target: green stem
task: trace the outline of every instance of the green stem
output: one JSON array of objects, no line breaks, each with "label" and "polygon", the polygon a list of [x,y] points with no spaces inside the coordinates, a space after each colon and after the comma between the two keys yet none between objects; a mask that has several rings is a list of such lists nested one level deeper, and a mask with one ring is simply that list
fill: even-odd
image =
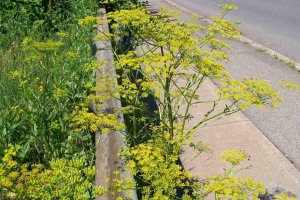
[{"label": "green stem", "polygon": [[[168,73],[166,78],[165,91],[164,90],[165,96],[167,98],[165,98],[167,106],[167,112],[169,123],[170,129],[170,133],[172,140],[174,136],[173,116],[173,112],[171,104],[172,103],[171,99],[170,90],[171,82],[173,74],[171,71],[172,67],[171,65],[170,65],[167,72]],[[164,56],[164,51],[162,46],[161,49],[161,55]],[[165,66],[167,69],[167,66],[165,62]]]},{"label": "green stem", "polygon": [[239,109],[226,113],[222,112],[215,115],[209,118],[207,118],[204,120],[203,120],[196,125],[189,131],[188,132],[187,134],[190,134],[192,131],[193,130],[197,129],[198,127],[208,121],[215,119],[217,120],[229,115],[233,114],[240,111]]},{"label": "green stem", "polygon": [[185,132],[184,131],[184,130],[186,123],[187,117],[189,113],[190,108],[192,101],[194,98],[196,93],[205,79],[206,77],[203,75],[200,79],[197,85],[192,94],[192,95],[187,103],[187,104],[184,115],[182,124],[181,129],[181,133]]}]

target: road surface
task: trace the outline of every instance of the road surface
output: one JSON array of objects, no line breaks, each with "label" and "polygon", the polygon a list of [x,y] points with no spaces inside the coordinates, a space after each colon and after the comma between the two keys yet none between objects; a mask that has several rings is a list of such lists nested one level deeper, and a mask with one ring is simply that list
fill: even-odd
[{"label": "road surface", "polygon": [[221,10],[217,5],[228,3],[233,3],[237,5],[239,9],[230,13],[226,18],[230,20],[237,20],[243,22],[239,25],[239,29],[249,38],[286,56],[299,63],[300,63],[300,0],[220,0],[172,0],[172,1],[206,17],[218,16]]}]

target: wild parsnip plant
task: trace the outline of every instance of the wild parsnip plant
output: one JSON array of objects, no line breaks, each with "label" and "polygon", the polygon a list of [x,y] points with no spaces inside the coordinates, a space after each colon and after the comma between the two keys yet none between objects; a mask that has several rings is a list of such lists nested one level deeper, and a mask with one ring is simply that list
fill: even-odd
[{"label": "wild parsnip plant", "polygon": [[17,160],[18,151],[20,150],[20,146],[9,145],[5,152],[4,158],[2,157],[0,165],[0,199],[40,199],[44,200],[57,199],[70,199],[83,200],[94,199],[97,194],[101,194],[103,190],[102,188],[95,188],[94,181],[95,168],[93,166],[89,166],[87,162],[82,158],[74,157],[70,160],[64,159],[56,159],[51,161],[47,167],[41,164],[30,165],[28,164],[20,164]]},{"label": "wild parsnip plant", "polygon": [[[107,22],[94,16],[94,8],[97,1],[91,0],[72,1],[38,0],[22,4],[17,8],[16,4],[9,5],[9,1],[1,2],[6,9],[0,16],[8,16],[12,14],[13,18],[0,25],[2,39],[0,45],[0,158],[0,199],[90,199],[110,193],[118,200],[127,199],[119,194],[124,190],[130,193],[132,189],[137,189],[140,199],[185,199],[204,199],[211,196],[217,199],[256,199],[265,192],[262,184],[249,178],[238,178],[233,175],[239,170],[239,164],[249,158],[246,153],[234,150],[225,151],[218,158],[228,163],[229,167],[226,173],[195,181],[190,173],[177,164],[183,145],[198,149],[200,153],[210,149],[202,143],[195,144],[191,142],[194,132],[206,124],[254,105],[259,108],[276,106],[283,98],[268,84],[257,79],[232,80],[221,63],[230,60],[225,50],[230,47],[218,37],[227,39],[234,38],[240,32],[223,17],[230,9],[236,9],[235,5],[222,5],[223,11],[220,18],[213,18],[213,24],[205,26],[177,21],[179,16],[176,12],[162,9],[157,15],[152,15],[136,1],[109,0],[100,2],[115,12],[109,12]],[[94,147],[93,134],[97,131],[107,135],[112,131],[120,131],[125,128],[125,124],[119,122],[119,113],[125,114],[126,125],[126,146],[120,154],[135,180],[125,178],[110,180],[112,188],[94,187]],[[114,46],[115,65],[118,71],[118,91],[114,88],[116,82],[103,73],[95,85],[95,73],[106,63],[94,61],[90,43],[96,25],[109,22],[113,33],[95,36],[94,40],[111,40]],[[197,94],[206,79],[219,79],[224,85],[218,92],[219,97],[208,101]],[[196,104],[211,103],[211,109],[188,130],[187,123],[192,117],[190,111]],[[102,112],[102,105],[109,98],[122,99],[123,109]],[[218,113],[215,108],[224,100],[232,102]],[[299,89],[299,87],[287,81],[283,81],[284,89]],[[280,194],[277,199],[290,199],[286,194]],[[183,190],[182,194],[178,195],[178,190]],[[119,171],[113,173],[118,177]],[[18,30],[23,30],[17,35]]]},{"label": "wild parsnip plant", "polygon": [[[224,19],[225,14],[230,10],[237,8],[233,5],[222,5],[223,11],[220,18],[214,18],[212,24],[202,26],[192,23],[185,23],[178,21],[178,13],[162,9],[157,15],[152,15],[146,10],[142,8],[112,12],[107,15],[113,34],[102,34],[97,39],[112,40],[115,45],[125,37],[132,35],[131,48],[136,50],[119,54],[117,49],[115,55],[116,59],[115,65],[119,73],[119,93],[116,97],[121,97],[123,105],[127,108],[125,114],[127,122],[127,141],[128,147],[121,154],[128,168],[136,178],[136,186],[142,199],[203,199],[213,194],[216,199],[256,199],[265,192],[262,184],[249,178],[235,178],[234,175],[238,164],[247,158],[243,152],[231,150],[223,153],[220,157],[230,163],[231,167],[225,175],[219,175],[198,181],[191,181],[191,175],[180,166],[177,162],[183,146],[197,147],[200,152],[206,150],[205,145],[191,143],[194,131],[211,122],[253,106],[260,108],[269,107],[275,107],[283,100],[278,93],[266,82],[255,79],[245,79],[241,81],[232,79],[221,63],[230,60],[225,50],[230,47],[220,38],[230,39],[235,37],[240,33],[233,25]],[[206,79],[217,79],[223,83],[223,87],[218,90],[219,98],[207,101],[203,96],[198,96],[198,92]],[[202,118],[197,120],[193,127],[188,129],[186,124],[192,118],[190,111],[196,104],[211,103],[212,107]],[[217,113],[216,108],[224,100],[230,100],[230,104]],[[157,108],[152,112],[148,112],[153,99]],[[104,23],[96,18],[92,21],[86,21],[86,23]],[[183,196],[178,196],[177,191],[180,187],[184,192]]]}]

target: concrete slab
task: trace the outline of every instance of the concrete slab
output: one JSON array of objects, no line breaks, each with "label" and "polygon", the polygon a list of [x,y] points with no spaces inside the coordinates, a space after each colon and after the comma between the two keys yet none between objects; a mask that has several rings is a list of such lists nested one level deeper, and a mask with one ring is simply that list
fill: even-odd
[{"label": "concrete slab", "polygon": [[[195,138],[193,142],[197,142],[201,141],[207,143],[214,151],[212,154],[204,153],[195,159],[190,161],[197,153],[197,151],[190,148],[185,148],[181,157],[184,167],[192,172],[195,176],[199,175],[202,177],[224,173],[223,170],[227,165],[215,158],[219,154],[223,151],[229,149],[235,149],[245,151],[251,156],[251,160],[249,162],[245,162],[241,167],[246,167],[252,165],[251,169],[240,171],[236,176],[246,177],[250,177],[257,181],[263,182],[269,193],[273,193],[277,190],[289,192],[300,197],[300,173],[289,161],[255,126],[242,112],[226,117],[221,120],[205,126],[195,133]],[[210,106],[206,104],[200,104],[197,109],[191,109],[191,114],[195,117],[187,123],[187,128],[191,128],[203,115],[203,110],[209,110]],[[215,92],[216,87],[211,81],[205,84],[209,84],[211,91],[205,91],[209,93]],[[231,103],[227,101],[222,102],[223,105]]]}]

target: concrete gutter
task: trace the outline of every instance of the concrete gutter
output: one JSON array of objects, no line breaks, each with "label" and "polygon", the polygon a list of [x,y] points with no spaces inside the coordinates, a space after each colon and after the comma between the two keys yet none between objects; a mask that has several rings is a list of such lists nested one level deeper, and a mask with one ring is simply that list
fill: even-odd
[{"label": "concrete gutter", "polygon": [[[118,178],[122,178],[119,176],[117,177],[113,172],[117,170],[126,178],[133,179],[126,170],[118,154],[123,146],[124,144],[124,138],[120,131],[115,131],[108,134],[101,134],[98,132],[95,136],[96,150],[95,154],[96,158],[96,177],[95,175],[96,182],[96,186],[101,186],[109,190],[111,183],[111,179]],[[98,83],[101,75],[106,75],[110,78],[115,81],[117,87],[116,69],[112,64],[114,59],[110,40],[102,40],[100,41],[96,41],[96,55],[97,61],[106,61],[105,67],[104,67],[97,71],[96,80]],[[121,108],[121,101],[114,98],[110,98],[109,100],[105,101],[101,110],[94,109],[99,113],[100,112],[111,113],[113,110]],[[97,30],[97,34],[105,33],[109,33],[109,27],[107,23],[104,23],[98,25]],[[137,199],[136,191],[132,191],[129,197],[125,190],[120,196],[129,198],[134,200]],[[106,10],[102,7],[99,11],[99,17],[105,22],[107,21],[106,14]],[[114,198],[109,192],[108,195],[101,197],[95,198],[98,200],[113,200]],[[119,122],[124,122],[123,114],[119,114]],[[98,91],[97,95],[102,95]],[[110,181],[107,181],[108,178]]]}]

